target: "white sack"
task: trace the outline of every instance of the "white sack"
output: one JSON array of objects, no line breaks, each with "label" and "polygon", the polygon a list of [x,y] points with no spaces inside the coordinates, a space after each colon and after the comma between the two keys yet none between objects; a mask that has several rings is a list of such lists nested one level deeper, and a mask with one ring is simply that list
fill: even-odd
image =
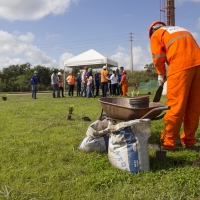
[{"label": "white sack", "polygon": [[151,134],[150,132],[151,120],[149,119],[138,119],[136,120],[132,120],[128,122],[122,122],[116,125],[109,125],[110,129],[112,133],[111,133],[109,138],[108,153],[109,160],[112,165],[120,169],[128,171],[132,173],[136,173],[140,171],[148,171],[150,170],[149,163],[148,144],[148,140]]}]

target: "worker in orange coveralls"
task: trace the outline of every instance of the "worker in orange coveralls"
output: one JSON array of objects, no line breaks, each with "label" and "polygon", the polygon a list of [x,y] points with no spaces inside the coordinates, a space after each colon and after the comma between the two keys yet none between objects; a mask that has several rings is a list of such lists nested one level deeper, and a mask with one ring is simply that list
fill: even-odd
[{"label": "worker in orange coveralls", "polygon": [[128,88],[128,79],[126,70],[123,70],[123,73],[120,83],[122,87],[122,90],[123,96],[127,96]]},{"label": "worker in orange coveralls", "polygon": [[166,112],[164,119],[165,128],[161,133],[161,138],[164,133],[164,141],[162,148],[166,150],[174,150],[176,147],[176,141],[178,138],[182,122],[184,122],[184,132],[179,136],[183,147],[193,147],[196,141],[195,134],[198,127],[200,112],[200,50],[198,45],[190,32],[183,28],[176,26],[166,26],[164,22],[156,21],[150,25],[149,31],[150,43],[154,63],[157,72],[160,85],[166,81],[166,76],[165,61],[169,66],[167,77],[167,100],[166,104],[172,108]]}]

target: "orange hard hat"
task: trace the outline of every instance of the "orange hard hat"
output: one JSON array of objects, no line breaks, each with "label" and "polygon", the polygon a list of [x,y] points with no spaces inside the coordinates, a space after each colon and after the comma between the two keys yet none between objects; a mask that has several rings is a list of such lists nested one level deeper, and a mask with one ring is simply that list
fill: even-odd
[{"label": "orange hard hat", "polygon": [[151,38],[151,35],[158,29],[163,26],[167,26],[166,25],[164,22],[157,20],[153,22],[152,22],[149,28],[149,38]]},{"label": "orange hard hat", "polygon": [[126,74],[127,73],[126,70],[123,70],[123,73]]},{"label": "orange hard hat", "polygon": [[68,74],[73,74],[73,71],[72,71]]},{"label": "orange hard hat", "polygon": [[88,66],[85,66],[84,69],[88,69]]}]

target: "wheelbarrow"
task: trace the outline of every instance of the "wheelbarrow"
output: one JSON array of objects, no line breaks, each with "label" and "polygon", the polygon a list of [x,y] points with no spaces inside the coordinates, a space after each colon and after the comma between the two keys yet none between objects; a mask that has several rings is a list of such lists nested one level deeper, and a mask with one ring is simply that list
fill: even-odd
[{"label": "wheelbarrow", "polygon": [[[101,118],[103,114],[103,110],[105,112],[108,118],[119,121],[128,121],[138,119],[142,119],[147,118],[152,120],[156,120],[160,119],[164,117],[165,113],[161,115],[162,111],[171,109],[170,108],[170,106],[166,106],[160,103],[154,102],[149,102],[149,106],[144,108],[136,108],[131,106],[129,102],[130,102],[130,99],[134,99],[134,98],[100,98],[98,99],[101,104],[102,108],[102,110],[100,118]],[[139,99],[140,98],[136,98],[135,99]]]}]

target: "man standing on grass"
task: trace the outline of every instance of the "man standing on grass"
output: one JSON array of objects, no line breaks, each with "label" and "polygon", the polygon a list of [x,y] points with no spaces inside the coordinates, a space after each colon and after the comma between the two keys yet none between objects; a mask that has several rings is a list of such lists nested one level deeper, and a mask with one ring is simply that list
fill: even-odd
[{"label": "man standing on grass", "polygon": [[30,81],[32,89],[32,99],[37,99],[36,96],[37,91],[38,77],[38,71],[36,70],[35,69],[34,74],[31,78]]},{"label": "man standing on grass", "polygon": [[87,65],[86,67],[85,65],[84,70],[82,73],[81,78],[81,91],[80,96],[82,96],[84,92],[84,96],[86,97],[87,95],[86,90],[87,84],[86,86],[87,78],[86,76],[88,69]]},{"label": "man standing on grass", "polygon": [[180,139],[183,146],[189,148],[193,147],[196,142],[195,133],[199,125],[200,109],[200,98],[199,100],[200,92],[200,49],[192,34],[184,28],[176,26],[166,26],[165,22],[155,21],[149,26],[149,33],[150,43],[154,65],[157,71],[159,84],[162,85],[166,80],[166,72],[165,63],[169,64],[169,68],[167,76],[167,100],[166,104],[171,107],[166,113],[164,120],[165,126],[161,133],[161,138],[164,137],[162,148],[166,150],[174,150],[176,147],[176,141],[179,135],[179,134],[182,123],[184,121],[183,132],[180,136]]},{"label": "man standing on grass", "polygon": [[95,83],[94,81],[96,88],[96,96],[99,96],[99,92],[100,80],[100,74],[98,71],[95,75]]},{"label": "man standing on grass", "polygon": [[[120,83],[122,78],[124,69],[123,65],[122,67],[121,65],[120,70],[118,76],[119,80],[119,84]],[[119,85],[119,94],[122,95],[123,95],[122,87],[121,84],[120,84]]]},{"label": "man standing on grass", "polygon": [[103,97],[106,97],[107,93],[108,85],[108,79],[109,81],[107,67],[105,66],[103,66],[103,70],[101,72],[101,84]]},{"label": "man standing on grass", "polygon": [[56,97],[55,92],[56,90],[57,92],[57,97],[60,97],[60,89],[58,84],[59,80],[58,76],[57,75],[57,69],[55,68],[53,68],[53,74],[51,76],[52,92],[52,95],[54,99]]}]

